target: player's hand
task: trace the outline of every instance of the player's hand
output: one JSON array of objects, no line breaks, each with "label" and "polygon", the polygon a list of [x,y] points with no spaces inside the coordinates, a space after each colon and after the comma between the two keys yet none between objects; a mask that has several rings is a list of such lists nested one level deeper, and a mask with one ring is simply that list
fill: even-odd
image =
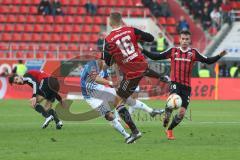
[{"label": "player's hand", "polygon": [[222,57],[228,54],[226,50],[223,51],[218,55]]},{"label": "player's hand", "polygon": [[170,77],[166,75],[162,77],[160,77],[160,81],[167,83],[170,83],[171,81]]},{"label": "player's hand", "polygon": [[34,97],[30,99],[31,106],[34,107],[35,106],[37,101],[36,97]]}]

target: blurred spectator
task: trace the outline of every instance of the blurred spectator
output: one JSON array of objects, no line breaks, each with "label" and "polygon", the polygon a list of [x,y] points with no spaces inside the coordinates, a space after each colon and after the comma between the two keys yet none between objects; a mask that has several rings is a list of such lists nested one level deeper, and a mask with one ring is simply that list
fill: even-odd
[{"label": "blurred spectator", "polygon": [[22,60],[19,60],[17,66],[16,64],[16,68],[15,66],[12,72],[18,74],[16,75],[21,75],[22,76],[27,72],[27,68],[25,64],[24,65]]},{"label": "blurred spectator", "polygon": [[46,15],[50,15],[52,13],[51,9],[51,5],[49,1],[50,0],[41,0],[41,1],[38,7],[38,14]]},{"label": "blurred spectator", "polygon": [[9,73],[8,68],[4,67],[3,69],[2,67],[2,72],[0,73],[0,77],[1,76],[5,77],[9,75]]},{"label": "blurred spectator", "polygon": [[157,34],[160,36],[157,38],[156,47],[156,51],[159,52],[163,52],[165,49],[166,51],[166,49],[168,45],[168,44],[165,37],[164,37],[162,33]]},{"label": "blurred spectator", "polygon": [[103,51],[104,37],[105,39],[106,33],[104,32],[102,33],[100,33],[99,38],[97,42],[97,46],[99,51]]},{"label": "blurred spectator", "polygon": [[142,0],[142,4],[147,7],[150,8],[151,4],[152,4],[152,0]]},{"label": "blurred spectator", "polygon": [[57,15],[63,15],[63,13],[61,3],[59,0],[53,0],[52,5],[52,13],[54,16]]},{"label": "blurred spectator", "polygon": [[87,13],[91,15],[95,15],[97,11],[97,6],[94,4],[90,2],[92,1],[88,0],[86,4],[84,6],[86,10]]},{"label": "blurred spectator", "polygon": [[221,3],[221,8],[222,14],[223,22],[226,22],[230,24],[231,22],[230,12],[232,9],[231,3],[227,0],[223,0],[222,5]]},{"label": "blurred spectator", "polygon": [[236,61],[231,68],[230,66],[230,75],[231,77],[235,77],[235,73],[236,73],[238,69],[238,65]]},{"label": "blurred spectator", "polygon": [[184,30],[189,30],[189,28],[190,30],[189,25],[186,20],[184,16],[182,16],[181,15],[180,20],[178,24],[177,29],[178,33],[179,33]]},{"label": "blurred spectator", "polygon": [[163,1],[164,2],[160,3],[161,11],[161,15],[165,17],[170,17],[171,16],[171,12],[170,7],[167,0],[163,0]]},{"label": "blurred spectator", "polygon": [[193,14],[195,19],[199,18],[200,17],[202,13],[203,3],[199,0],[194,0],[191,4],[191,5],[190,9]]},{"label": "blurred spectator", "polygon": [[214,8],[212,12],[210,14],[211,20],[213,27],[217,28],[219,30],[221,27],[221,15],[219,11],[218,12],[218,8]]},{"label": "blurred spectator", "polygon": [[162,16],[161,9],[161,8],[158,2],[156,1],[158,0],[152,0],[150,6],[149,4],[149,9],[150,9],[153,15],[157,17]]},{"label": "blurred spectator", "polygon": [[203,13],[201,20],[202,24],[204,30],[208,29],[211,25],[211,19],[208,12],[208,8],[204,8]]},{"label": "blurred spectator", "polygon": [[202,64],[201,68],[198,73],[199,77],[202,78],[209,78],[210,76],[210,71],[205,64]]},{"label": "blurred spectator", "polygon": [[219,8],[221,5],[222,0],[214,0],[210,1],[210,3],[208,7],[209,7],[209,10],[210,12],[214,10],[214,8]]},{"label": "blurred spectator", "polygon": [[219,77],[229,77],[229,69],[228,71],[227,66],[225,63],[221,63],[223,64],[220,64],[219,69]]}]

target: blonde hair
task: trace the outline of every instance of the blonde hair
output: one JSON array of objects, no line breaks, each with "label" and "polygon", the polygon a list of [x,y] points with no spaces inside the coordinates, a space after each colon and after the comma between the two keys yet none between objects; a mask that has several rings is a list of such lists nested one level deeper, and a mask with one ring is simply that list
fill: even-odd
[{"label": "blonde hair", "polygon": [[117,12],[112,12],[114,13],[111,13],[109,17],[110,19],[110,24],[116,26],[117,26],[121,25],[122,21],[122,17],[121,13]]}]

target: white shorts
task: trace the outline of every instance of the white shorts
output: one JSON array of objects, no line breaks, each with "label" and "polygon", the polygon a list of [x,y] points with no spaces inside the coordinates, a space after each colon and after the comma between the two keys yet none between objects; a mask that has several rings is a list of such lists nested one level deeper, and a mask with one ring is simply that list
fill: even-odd
[{"label": "white shorts", "polygon": [[95,91],[90,95],[93,95],[89,98],[84,98],[86,101],[91,107],[91,108],[96,110],[100,112],[101,115],[105,115],[105,113],[111,111],[113,107],[111,107],[114,103],[116,95],[116,90],[113,88],[107,87],[103,85],[98,84],[96,87]]}]

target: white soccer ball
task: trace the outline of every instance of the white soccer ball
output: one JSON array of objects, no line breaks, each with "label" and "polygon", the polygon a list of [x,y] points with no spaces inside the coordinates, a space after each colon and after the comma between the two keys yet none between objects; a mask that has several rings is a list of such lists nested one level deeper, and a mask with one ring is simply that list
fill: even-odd
[{"label": "white soccer ball", "polygon": [[182,103],[182,100],[180,96],[176,94],[172,94],[168,97],[167,102],[167,107],[171,109],[179,109],[177,108],[181,107]]}]

